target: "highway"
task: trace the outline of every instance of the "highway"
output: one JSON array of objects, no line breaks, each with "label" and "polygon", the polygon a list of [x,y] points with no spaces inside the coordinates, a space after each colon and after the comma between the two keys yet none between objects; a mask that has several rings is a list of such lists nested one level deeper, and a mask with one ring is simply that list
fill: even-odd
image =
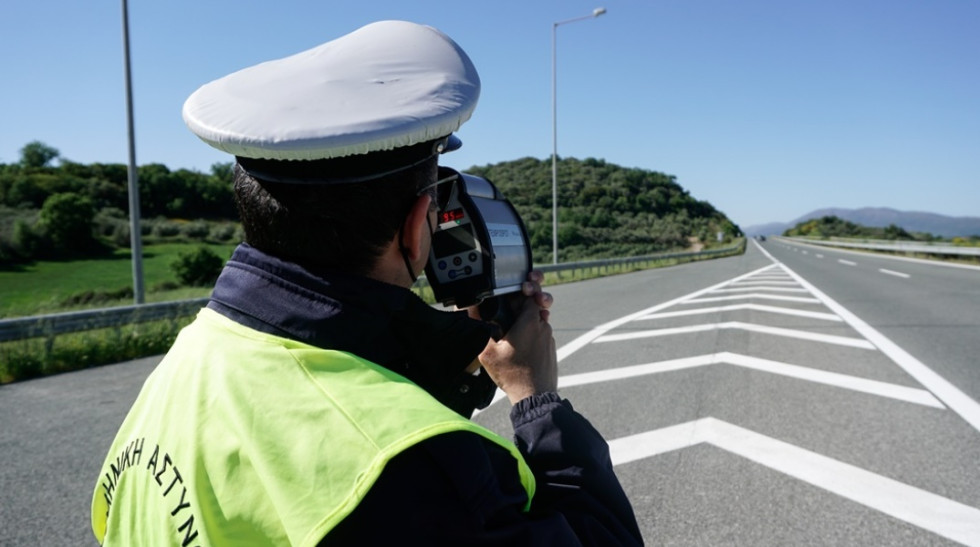
[{"label": "highway", "polygon": [[[980,348],[980,269],[952,268],[773,241],[749,244],[746,255],[551,287],[556,300],[551,317],[560,358],[560,390],[609,440],[615,467],[632,501],[648,545],[980,545],[980,368],[974,358]],[[89,498],[104,452],[143,380],[158,360],[154,358],[0,387],[0,497],[0,545],[94,545],[87,523]],[[508,403],[498,400],[474,419],[509,437]]]},{"label": "highway", "polygon": [[[980,346],[980,269],[953,268],[769,241],[761,245],[753,242],[744,256],[556,287],[553,319],[559,350],[562,393],[597,426],[610,443],[618,473],[632,499],[645,539],[651,545],[980,545],[980,373],[975,357]],[[506,403],[497,403],[475,419],[506,433]]]}]

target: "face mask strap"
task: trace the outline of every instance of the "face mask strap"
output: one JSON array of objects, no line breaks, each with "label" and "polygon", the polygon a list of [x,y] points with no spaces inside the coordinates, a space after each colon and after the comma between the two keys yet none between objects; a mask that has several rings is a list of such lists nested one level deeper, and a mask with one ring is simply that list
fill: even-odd
[{"label": "face mask strap", "polygon": [[[408,251],[403,240],[404,234],[404,230],[401,230],[399,237],[399,246],[407,270],[412,280],[413,285],[419,278],[414,274],[408,254]],[[427,212],[426,217],[426,223],[430,233],[430,241],[434,234],[434,229],[428,214]],[[444,182],[449,179],[445,179],[436,183]],[[421,190],[419,194],[421,196]]]}]

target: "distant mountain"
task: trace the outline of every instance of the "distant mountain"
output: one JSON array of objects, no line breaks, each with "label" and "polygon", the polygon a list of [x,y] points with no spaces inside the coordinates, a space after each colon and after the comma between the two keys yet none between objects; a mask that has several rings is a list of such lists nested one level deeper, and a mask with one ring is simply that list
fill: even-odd
[{"label": "distant mountain", "polygon": [[933,213],[900,211],[888,208],[868,208],[855,209],[832,208],[818,209],[789,222],[784,223],[776,222],[751,226],[743,229],[748,236],[763,235],[778,235],[804,221],[827,216],[833,216],[868,227],[884,227],[893,224],[902,228],[909,232],[924,232],[943,237],[968,236],[980,234],[980,217],[951,217]]}]

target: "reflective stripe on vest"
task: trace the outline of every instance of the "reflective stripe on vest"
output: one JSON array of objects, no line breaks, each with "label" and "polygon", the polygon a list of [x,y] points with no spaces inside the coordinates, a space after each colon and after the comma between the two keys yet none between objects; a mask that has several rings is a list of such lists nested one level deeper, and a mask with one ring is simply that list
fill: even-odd
[{"label": "reflective stripe on vest", "polygon": [[505,448],[513,455],[528,497],[527,510],[535,489],[532,473],[513,443],[446,408],[417,386],[396,373],[347,353],[327,350],[249,329],[205,308],[193,323],[182,331],[170,352],[147,380],[108,453],[92,498],[92,528],[103,545],[273,545],[278,544],[315,545],[360,503],[392,457],[429,437],[453,431],[471,431]]}]

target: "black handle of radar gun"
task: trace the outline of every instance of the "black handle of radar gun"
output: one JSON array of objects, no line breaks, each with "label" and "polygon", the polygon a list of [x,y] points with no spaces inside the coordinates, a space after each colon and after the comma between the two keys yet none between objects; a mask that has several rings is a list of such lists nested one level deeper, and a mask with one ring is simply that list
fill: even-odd
[{"label": "black handle of radar gun", "polygon": [[484,320],[492,323],[499,327],[499,331],[494,334],[493,338],[498,341],[503,338],[515,322],[526,297],[519,292],[496,296],[486,299],[478,305],[480,317]]}]

